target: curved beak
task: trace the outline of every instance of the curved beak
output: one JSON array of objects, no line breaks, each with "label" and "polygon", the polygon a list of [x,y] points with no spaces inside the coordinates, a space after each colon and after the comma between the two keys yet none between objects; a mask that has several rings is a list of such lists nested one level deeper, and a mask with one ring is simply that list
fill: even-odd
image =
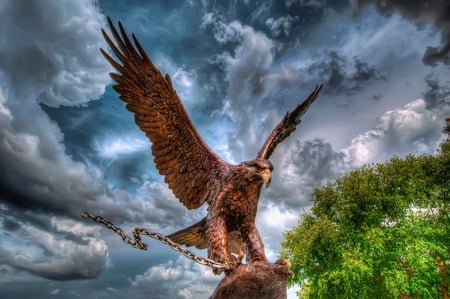
[{"label": "curved beak", "polygon": [[270,184],[271,180],[271,173],[270,169],[264,169],[259,173],[265,184],[266,188],[268,188]]}]

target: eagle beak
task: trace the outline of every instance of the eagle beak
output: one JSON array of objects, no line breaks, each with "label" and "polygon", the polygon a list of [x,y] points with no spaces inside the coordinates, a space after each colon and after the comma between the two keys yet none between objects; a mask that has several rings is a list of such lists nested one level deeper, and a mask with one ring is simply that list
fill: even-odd
[{"label": "eagle beak", "polygon": [[267,189],[269,187],[271,180],[271,171],[268,169],[263,169],[260,173],[260,175],[264,182]]}]

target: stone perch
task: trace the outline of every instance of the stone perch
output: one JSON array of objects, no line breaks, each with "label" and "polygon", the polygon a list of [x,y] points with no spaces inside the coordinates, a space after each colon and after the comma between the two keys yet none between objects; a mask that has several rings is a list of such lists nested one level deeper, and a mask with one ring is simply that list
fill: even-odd
[{"label": "stone perch", "polygon": [[287,299],[287,283],[288,277],[293,274],[288,268],[285,260],[279,260],[274,264],[261,261],[255,261],[240,265],[228,275],[223,278],[219,283],[215,291],[209,299],[241,299],[245,298],[272,299]]}]

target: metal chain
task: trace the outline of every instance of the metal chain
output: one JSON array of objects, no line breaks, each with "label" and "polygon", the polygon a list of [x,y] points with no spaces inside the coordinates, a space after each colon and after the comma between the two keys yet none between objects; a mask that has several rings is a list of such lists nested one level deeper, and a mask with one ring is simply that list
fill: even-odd
[{"label": "metal chain", "polygon": [[157,240],[164,244],[169,246],[174,250],[182,254],[188,258],[202,265],[210,267],[214,269],[225,269],[225,264],[217,262],[213,260],[205,258],[194,253],[184,248],[170,239],[158,233],[150,231],[144,228],[135,228],[133,232],[134,241],[122,231],[123,230],[116,226],[111,222],[107,220],[100,216],[94,215],[87,212],[82,212],[81,216],[86,219],[90,219],[105,226],[109,229],[113,231],[122,238],[123,241],[128,244],[135,248],[143,250],[147,250],[148,245],[142,242],[141,235],[145,235]]}]

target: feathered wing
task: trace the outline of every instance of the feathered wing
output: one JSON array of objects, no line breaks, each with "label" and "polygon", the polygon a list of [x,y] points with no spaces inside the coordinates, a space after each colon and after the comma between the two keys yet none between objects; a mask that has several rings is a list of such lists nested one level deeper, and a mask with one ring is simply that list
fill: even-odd
[{"label": "feathered wing", "polygon": [[[199,249],[203,249],[207,248],[206,225],[206,217],[193,225],[181,230],[166,236],[177,244],[184,245],[188,247],[194,246]],[[240,254],[242,250],[245,251],[245,246],[242,240],[236,231],[231,231],[228,235],[228,249],[230,253]]]},{"label": "feathered wing", "polygon": [[257,158],[269,159],[275,149],[277,145],[287,138],[292,132],[294,132],[298,125],[301,121],[301,118],[311,105],[316,99],[323,85],[317,85],[314,90],[305,101],[300,104],[293,110],[287,113],[283,119],[274,129],[270,135],[257,155]]},{"label": "feathered wing", "polygon": [[229,165],[218,157],[204,142],[196,130],[172,85],[169,75],[163,76],[153,64],[136,38],[133,33],[134,47],[129,39],[121,23],[119,22],[120,35],[116,30],[109,17],[108,21],[114,41],[102,30],[105,39],[118,60],[114,60],[107,52],[101,49],[102,53],[108,61],[118,72],[109,74],[117,84],[112,88],[120,94],[120,99],[124,101],[128,110],[134,113],[135,122],[152,142],[152,152],[156,166],[160,174],[165,176],[165,181],[178,199],[189,209],[199,208],[207,199],[212,186],[219,184],[220,171],[227,171]]},{"label": "feathered wing", "polygon": [[193,225],[181,230],[166,236],[176,243],[182,245],[189,247],[194,246],[199,249],[203,249],[207,248],[206,231],[206,217],[201,220]]}]

